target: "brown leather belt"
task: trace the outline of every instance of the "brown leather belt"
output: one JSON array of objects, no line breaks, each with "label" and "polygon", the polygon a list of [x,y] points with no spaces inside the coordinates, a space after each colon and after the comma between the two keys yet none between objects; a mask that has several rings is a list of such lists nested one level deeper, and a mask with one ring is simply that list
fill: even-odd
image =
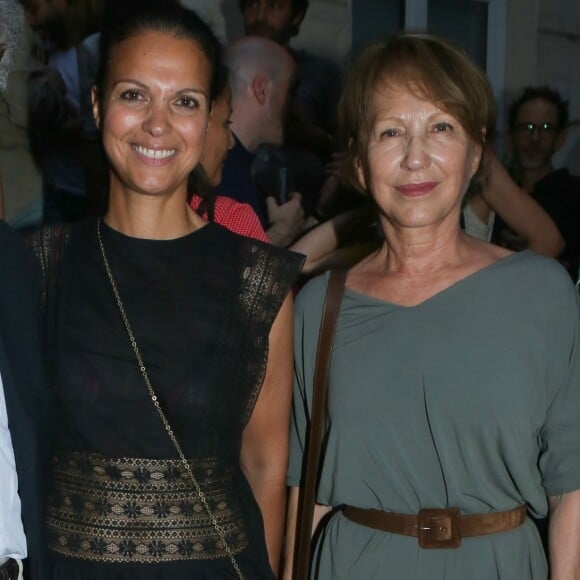
[{"label": "brown leather belt", "polygon": [[18,580],[19,572],[19,567],[18,562],[14,559],[10,558],[0,566],[0,580]]},{"label": "brown leather belt", "polygon": [[526,518],[526,506],[522,505],[512,510],[499,512],[491,512],[487,514],[461,515],[458,508],[436,509],[423,509],[416,515],[409,515],[370,509],[364,509],[347,506],[341,508],[346,518],[358,524],[390,533],[417,537],[421,548],[430,549],[455,548],[460,546],[462,538],[486,535],[512,530],[523,524]]}]

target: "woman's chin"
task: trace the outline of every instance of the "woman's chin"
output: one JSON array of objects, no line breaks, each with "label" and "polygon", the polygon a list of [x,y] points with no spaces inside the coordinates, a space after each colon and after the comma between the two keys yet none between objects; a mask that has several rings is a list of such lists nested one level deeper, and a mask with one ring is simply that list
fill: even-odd
[{"label": "woman's chin", "polygon": [[457,228],[459,217],[456,211],[444,212],[422,211],[417,208],[417,210],[395,215],[384,217],[385,226],[389,229],[410,232],[414,231],[418,232],[431,230],[444,229],[451,223]]}]

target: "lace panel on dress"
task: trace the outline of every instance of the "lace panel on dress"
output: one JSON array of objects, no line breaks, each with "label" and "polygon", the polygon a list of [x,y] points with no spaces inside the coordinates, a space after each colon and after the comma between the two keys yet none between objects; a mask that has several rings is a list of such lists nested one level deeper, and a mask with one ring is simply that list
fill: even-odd
[{"label": "lace panel on dress", "polygon": [[[189,476],[177,460],[157,460],[137,458],[109,459],[97,454],[74,452],[53,458],[54,493],[49,498],[47,523],[50,550],[65,556],[104,562],[127,563],[149,563],[170,561],[226,558],[227,555],[211,521],[194,491]],[[216,458],[203,458],[191,462],[192,469],[207,497],[214,515],[224,531],[228,542],[234,553],[238,553],[248,545],[240,506],[230,504],[233,474],[232,470],[219,464]]]},{"label": "lace panel on dress", "polygon": [[243,414],[243,425],[247,422],[253,410],[265,377],[268,354],[268,338],[271,326],[285,298],[289,292],[299,273],[304,259],[302,255],[249,240],[246,243],[247,247],[242,254],[245,258],[242,271],[242,282],[239,296],[240,306],[251,327],[248,340],[244,346],[246,366],[240,379],[248,396],[246,408]]}]

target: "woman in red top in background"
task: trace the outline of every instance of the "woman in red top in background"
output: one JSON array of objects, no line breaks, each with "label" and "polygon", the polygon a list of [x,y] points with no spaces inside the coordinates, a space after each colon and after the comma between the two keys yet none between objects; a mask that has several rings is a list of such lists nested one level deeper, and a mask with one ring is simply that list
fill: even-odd
[{"label": "woman in red top in background", "polygon": [[210,119],[201,161],[194,173],[196,183],[193,189],[204,193],[191,195],[190,206],[203,218],[217,223],[236,233],[262,241],[269,242],[269,238],[263,229],[258,217],[249,205],[240,203],[233,199],[226,196],[214,195],[212,189],[218,187],[221,181],[223,165],[228,152],[234,144],[233,136],[230,129],[231,105],[231,90],[225,69],[222,73],[220,92],[212,107]]}]

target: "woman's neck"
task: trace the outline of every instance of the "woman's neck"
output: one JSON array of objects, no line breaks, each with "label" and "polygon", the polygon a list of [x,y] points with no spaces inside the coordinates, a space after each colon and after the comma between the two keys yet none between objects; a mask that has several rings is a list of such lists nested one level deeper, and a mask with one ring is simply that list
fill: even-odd
[{"label": "woman's neck", "polygon": [[203,226],[206,222],[189,207],[184,196],[176,195],[167,198],[139,194],[131,195],[114,195],[110,196],[108,211],[105,216],[105,222],[112,228],[130,237],[146,239],[175,239],[188,234]]},{"label": "woman's neck", "polygon": [[385,243],[377,258],[383,262],[383,267],[387,272],[413,276],[422,276],[450,266],[455,267],[462,262],[466,244],[465,237],[456,225],[454,227],[442,228],[438,227],[430,228],[413,228],[402,230],[385,227]]}]

